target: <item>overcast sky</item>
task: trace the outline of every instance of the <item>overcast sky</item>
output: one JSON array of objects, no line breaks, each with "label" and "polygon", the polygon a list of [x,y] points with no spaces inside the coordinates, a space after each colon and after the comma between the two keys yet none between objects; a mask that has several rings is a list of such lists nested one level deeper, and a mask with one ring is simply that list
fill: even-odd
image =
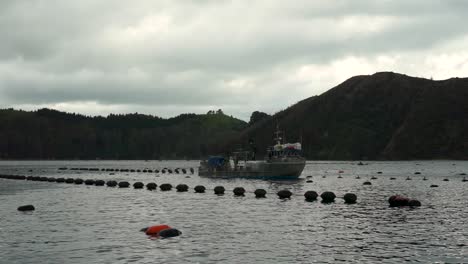
[{"label": "overcast sky", "polygon": [[392,71],[410,75],[438,79],[468,76],[468,1],[459,0],[365,1],[279,1],[203,0],[182,1],[168,0],[0,0],[0,106],[31,110],[45,107],[91,115],[106,115],[110,113],[142,113],[168,117],[184,113],[204,113],[211,109],[223,109],[225,113],[247,120],[252,111],[259,110],[272,114],[308,97],[320,94],[353,76],[371,74],[380,71]]}]

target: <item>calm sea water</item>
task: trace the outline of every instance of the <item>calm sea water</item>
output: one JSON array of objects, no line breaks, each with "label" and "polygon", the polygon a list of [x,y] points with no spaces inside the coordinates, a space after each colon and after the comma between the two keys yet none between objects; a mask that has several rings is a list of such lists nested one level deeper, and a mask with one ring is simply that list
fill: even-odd
[{"label": "calm sea water", "polygon": [[[0,263],[359,263],[468,263],[468,182],[463,182],[460,173],[468,173],[468,161],[371,162],[364,166],[357,166],[355,162],[308,162],[300,180],[293,182],[278,182],[238,179],[231,180],[202,178],[195,175],[139,173],[74,171],[59,171],[58,167],[133,168],[196,168],[197,161],[0,161],[0,173],[24,175],[125,180],[131,183],[135,181],[178,184],[185,183],[192,188],[186,193],[153,191],[79,185],[0,179]],[[350,191],[358,195],[358,204],[345,205],[340,197],[332,205],[304,201],[303,193],[308,190],[333,191],[339,197]],[[154,224],[167,224],[184,232],[180,237],[165,239],[150,239],[139,229]],[[388,208],[387,198],[394,194],[402,194],[422,201],[422,208]],[[279,200],[275,193],[281,189],[290,189],[293,193],[291,200]],[[256,199],[252,193],[257,187],[268,190],[267,199]],[[245,197],[234,197],[231,190],[239,185],[248,191]],[[33,212],[17,212],[17,206],[32,203],[37,209]],[[214,196],[212,188],[222,184],[227,190],[224,196]],[[194,193],[193,188],[197,184],[205,185],[208,190],[203,194]],[[372,176],[377,176],[370,187],[361,185]],[[305,179],[309,174],[314,183],[307,183]],[[430,184],[438,184],[439,188],[430,188]],[[337,178],[341,169],[343,178]]]}]

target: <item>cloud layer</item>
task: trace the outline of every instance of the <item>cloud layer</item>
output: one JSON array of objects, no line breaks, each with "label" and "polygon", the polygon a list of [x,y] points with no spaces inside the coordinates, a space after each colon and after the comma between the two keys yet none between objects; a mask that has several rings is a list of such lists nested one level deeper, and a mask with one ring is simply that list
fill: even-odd
[{"label": "cloud layer", "polygon": [[468,29],[465,25],[468,3],[462,0],[430,1],[324,1],[210,1],[182,1],[47,0],[2,0],[0,4],[0,102],[1,106],[28,109],[47,107],[93,115],[104,115],[111,113],[139,112],[168,117],[187,112],[203,113],[211,109],[222,108],[226,113],[246,119],[252,111],[259,110],[274,113],[302,99],[322,93],[352,76],[383,71],[394,71],[416,76],[438,79],[468,76]]}]

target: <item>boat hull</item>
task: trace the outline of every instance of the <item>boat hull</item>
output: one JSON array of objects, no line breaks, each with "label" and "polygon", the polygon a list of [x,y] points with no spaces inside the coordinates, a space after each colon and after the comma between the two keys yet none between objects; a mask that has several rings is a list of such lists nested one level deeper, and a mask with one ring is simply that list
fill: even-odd
[{"label": "boat hull", "polygon": [[285,162],[270,162],[262,161],[249,164],[245,167],[234,169],[215,169],[203,166],[199,166],[199,176],[211,177],[220,178],[238,178],[261,179],[286,180],[293,180],[299,178],[305,166],[305,161]]}]

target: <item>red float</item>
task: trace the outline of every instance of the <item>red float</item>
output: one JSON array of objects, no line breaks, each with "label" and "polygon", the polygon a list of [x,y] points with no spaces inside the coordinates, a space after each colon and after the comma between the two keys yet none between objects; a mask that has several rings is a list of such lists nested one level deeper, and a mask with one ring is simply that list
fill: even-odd
[{"label": "red float", "polygon": [[145,235],[158,235],[158,233],[162,230],[166,229],[170,229],[171,227],[167,225],[154,225],[156,226],[152,226],[148,227],[145,233],[147,234]]}]

